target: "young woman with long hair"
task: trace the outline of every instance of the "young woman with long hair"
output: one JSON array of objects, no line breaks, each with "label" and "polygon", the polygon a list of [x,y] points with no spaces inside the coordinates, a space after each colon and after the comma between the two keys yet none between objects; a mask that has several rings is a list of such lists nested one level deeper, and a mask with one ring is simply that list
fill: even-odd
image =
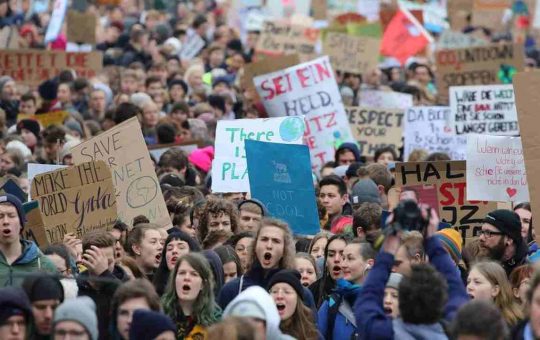
[{"label": "young woman with long hair", "polygon": [[177,327],[177,339],[188,339],[200,337],[206,338],[207,328],[220,320],[221,314],[221,310],[215,301],[213,289],[214,285],[214,281],[212,271],[208,262],[203,255],[196,253],[188,253],[179,258],[169,278],[169,282],[165,293],[162,298],[162,303],[164,311],[175,323]]},{"label": "young woman with long hair", "polygon": [[501,313],[509,326],[513,328],[523,317],[523,313],[512,292],[511,286],[507,278],[506,273],[502,266],[496,262],[492,261],[483,261],[477,263],[472,267],[467,280],[467,292],[472,299],[491,300],[500,309]]},{"label": "young woman with long hair", "polygon": [[303,301],[303,287],[300,281],[300,275],[296,270],[284,269],[274,274],[269,283],[269,291],[275,302],[281,320],[280,327],[281,331],[299,340],[314,340],[320,338],[314,321],[314,317],[311,309],[306,306]]}]

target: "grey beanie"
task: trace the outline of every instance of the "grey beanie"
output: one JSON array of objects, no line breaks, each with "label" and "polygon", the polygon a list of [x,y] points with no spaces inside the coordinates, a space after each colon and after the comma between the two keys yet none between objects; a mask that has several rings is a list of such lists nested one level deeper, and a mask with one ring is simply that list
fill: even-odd
[{"label": "grey beanie", "polygon": [[83,296],[67,300],[55,310],[53,328],[61,321],[73,321],[82,325],[86,330],[92,340],[98,340],[98,325],[96,313],[96,306],[93,300],[87,296]]},{"label": "grey beanie", "polygon": [[399,285],[403,277],[403,275],[399,273],[391,273],[387,282],[386,285],[387,288],[393,288],[397,290],[399,290]]},{"label": "grey beanie", "polygon": [[379,193],[377,186],[373,180],[368,178],[360,180],[353,186],[351,196],[351,203],[355,205],[357,204],[361,204],[365,202],[381,204]]}]

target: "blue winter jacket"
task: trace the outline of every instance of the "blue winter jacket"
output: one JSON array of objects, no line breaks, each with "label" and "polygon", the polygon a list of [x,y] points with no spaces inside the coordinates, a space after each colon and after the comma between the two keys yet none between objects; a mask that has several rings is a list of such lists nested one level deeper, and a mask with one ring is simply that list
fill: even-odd
[{"label": "blue winter jacket", "polygon": [[[356,299],[361,288],[360,286],[352,284],[340,278],[337,283],[337,287],[331,296],[325,300],[319,309],[318,316],[318,322],[317,326],[319,331],[322,336],[326,337],[326,340],[348,340],[357,330],[356,321],[353,308]],[[328,328],[330,323],[329,314],[330,310],[336,303],[340,303],[338,309],[335,315],[335,319],[333,329],[329,332]]]},{"label": "blue winter jacket", "polygon": [[[356,301],[354,308],[359,333],[362,339],[394,339],[395,331],[392,318],[384,314],[383,303],[384,291],[386,283],[391,272],[394,261],[394,256],[388,253],[381,251],[377,257],[375,264],[368,276]],[[431,263],[446,279],[448,286],[448,301],[444,310],[444,319],[449,321],[453,319],[459,307],[468,301],[469,299],[462,281],[454,263],[439,241],[436,237],[430,237],[425,242],[425,249]],[[407,328],[407,324],[401,323],[400,332]],[[435,328],[435,325],[426,325],[426,330]]]}]

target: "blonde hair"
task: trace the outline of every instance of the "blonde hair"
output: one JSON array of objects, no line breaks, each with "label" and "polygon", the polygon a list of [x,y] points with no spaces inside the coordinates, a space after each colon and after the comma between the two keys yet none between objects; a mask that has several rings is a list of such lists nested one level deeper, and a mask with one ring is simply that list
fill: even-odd
[{"label": "blonde hair", "polygon": [[493,261],[483,261],[475,264],[471,269],[471,271],[475,269],[493,285],[499,287],[499,293],[495,296],[494,301],[495,305],[499,308],[504,319],[511,326],[516,325],[524,316],[512,293],[512,289],[507,277],[506,273],[502,266],[498,263]]}]

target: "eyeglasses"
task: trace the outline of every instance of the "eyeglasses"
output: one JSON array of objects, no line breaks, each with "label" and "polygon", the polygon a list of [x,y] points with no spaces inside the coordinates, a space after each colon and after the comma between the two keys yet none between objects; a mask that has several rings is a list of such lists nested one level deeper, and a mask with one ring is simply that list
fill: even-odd
[{"label": "eyeglasses", "polygon": [[484,235],[486,238],[490,238],[495,235],[505,235],[505,233],[501,232],[492,231],[488,230],[481,230],[478,232],[478,236]]}]

